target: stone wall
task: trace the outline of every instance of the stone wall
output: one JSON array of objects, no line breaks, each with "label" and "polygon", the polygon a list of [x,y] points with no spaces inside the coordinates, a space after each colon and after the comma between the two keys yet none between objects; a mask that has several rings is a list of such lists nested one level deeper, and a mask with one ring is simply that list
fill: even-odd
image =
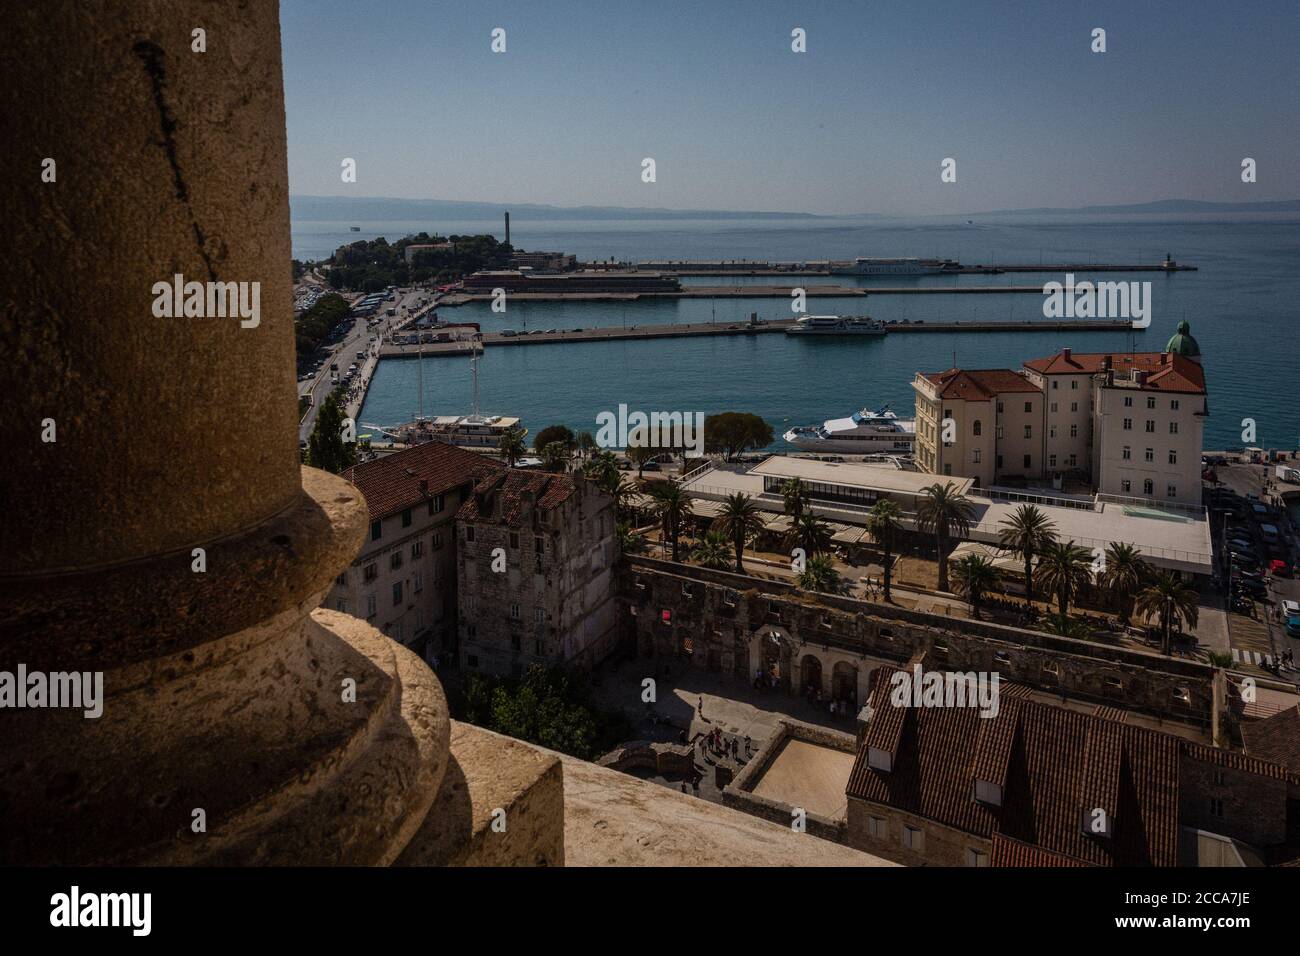
[{"label": "stone wall", "polygon": [[[868,803],[850,796],[848,800],[846,838],[847,845],[876,856],[909,866],[972,866],[968,851],[973,850],[984,854],[984,864],[988,862],[991,852],[991,840],[950,828],[934,821],[879,804]],[[920,831],[922,844],[919,850],[910,849],[903,844],[904,829],[909,826]],[[871,834],[871,817],[882,821],[878,836]]]}]

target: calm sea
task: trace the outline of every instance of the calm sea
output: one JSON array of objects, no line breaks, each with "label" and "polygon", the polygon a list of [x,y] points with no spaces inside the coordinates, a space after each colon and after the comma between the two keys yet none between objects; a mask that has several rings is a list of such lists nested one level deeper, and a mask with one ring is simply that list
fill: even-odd
[{"label": "calm sea", "polygon": [[[798,338],[778,335],[490,348],[479,363],[480,406],[484,413],[519,415],[532,433],[552,422],[594,432],[596,414],[626,403],[630,409],[691,412],[748,411],[764,416],[778,435],[792,424],[810,424],[891,401],[901,414],[911,415],[913,374],[961,365],[970,368],[1011,367],[1069,346],[1078,351],[1159,350],[1184,317],[1201,345],[1209,386],[1208,448],[1242,445],[1242,419],[1254,419],[1260,446],[1300,448],[1300,218],[1223,216],[1164,218],[1108,215],[1053,218],[764,220],[722,221],[512,222],[512,240],[519,248],[570,252],[587,259],[824,259],[863,255],[955,258],[965,262],[1157,262],[1167,253],[1200,271],[1174,274],[1108,274],[1103,278],[1152,282],[1152,326],[1137,333],[892,334],[876,340]],[[485,330],[741,320],[756,311],[761,319],[790,316],[788,301],[775,299],[510,304],[504,317],[479,304],[441,310],[443,320],[480,322]],[[1041,319],[1041,294],[811,298],[810,312],[918,320]],[[342,243],[383,235],[392,240],[420,230],[450,234],[502,231],[496,222],[295,222],[294,257],[321,259]],[[361,421],[385,426],[409,419],[419,407],[417,362],[382,362],[362,411]],[[430,358],[423,363],[424,414],[467,414],[473,399],[468,360]],[[1007,275],[890,279],[884,283],[1035,285],[1060,276]],[[705,284],[734,284],[738,280],[698,279]]]}]

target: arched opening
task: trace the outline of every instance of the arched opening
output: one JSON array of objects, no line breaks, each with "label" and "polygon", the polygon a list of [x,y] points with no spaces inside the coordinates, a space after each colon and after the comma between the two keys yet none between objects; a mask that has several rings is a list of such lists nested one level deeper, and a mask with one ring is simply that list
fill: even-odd
[{"label": "arched opening", "polygon": [[752,634],[749,646],[749,678],[755,689],[767,691],[776,690],[791,691],[792,679],[791,670],[792,660],[788,636],[781,629],[771,626],[764,626]]},{"label": "arched opening", "polygon": [[823,693],[823,682],[822,665],[820,659],[812,654],[806,654],[801,661],[800,674],[800,691],[806,696],[815,701],[821,700]]},{"label": "arched opening", "polygon": [[982,436],[982,424],[980,420],[976,419],[973,423],[973,436]]},{"label": "arched opening", "polygon": [[855,665],[842,661],[835,664],[832,673],[832,696],[837,705],[839,712],[846,716],[855,715],[858,709],[858,669]]}]

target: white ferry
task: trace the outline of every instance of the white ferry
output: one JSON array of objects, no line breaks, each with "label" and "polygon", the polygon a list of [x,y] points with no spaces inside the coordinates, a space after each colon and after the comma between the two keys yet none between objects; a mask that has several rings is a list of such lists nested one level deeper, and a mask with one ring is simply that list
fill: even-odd
[{"label": "white ferry", "polygon": [[857,335],[884,336],[887,330],[883,323],[866,316],[803,316],[797,320],[795,325],[785,330],[787,334],[796,335]]},{"label": "white ferry", "polygon": [[831,274],[838,275],[871,276],[913,276],[937,274],[943,271],[944,265],[943,261],[912,258],[858,257],[851,262],[832,262],[830,270]]},{"label": "white ferry", "polygon": [[827,420],[820,426],[793,427],[782,436],[786,442],[806,451],[858,454],[882,454],[903,455],[912,453],[915,439],[915,419],[899,419],[887,404],[876,411],[861,410],[846,418]]},{"label": "white ferry", "polygon": [[503,434],[510,428],[519,426],[520,418],[492,415],[466,415],[462,416],[439,416],[432,418],[418,418],[413,421],[390,428],[362,422],[363,427],[379,432],[394,441],[409,445],[414,445],[436,440],[461,447],[481,450],[494,451],[498,448]]}]

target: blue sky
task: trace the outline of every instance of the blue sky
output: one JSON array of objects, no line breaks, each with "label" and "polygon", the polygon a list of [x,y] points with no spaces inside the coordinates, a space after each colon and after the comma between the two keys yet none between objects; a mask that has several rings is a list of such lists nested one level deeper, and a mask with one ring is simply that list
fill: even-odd
[{"label": "blue sky", "polygon": [[[950,214],[1008,208],[1139,202],[1170,198],[1249,202],[1300,197],[1300,2],[1099,2],[747,2],[743,0],[465,3],[281,0],[291,190],[295,193],[522,202],[907,215]],[[1241,183],[1240,162],[1249,155],[1259,163],[1256,184]],[[940,162],[948,156],[957,160],[957,183],[940,183]],[[357,183],[340,182],[342,158],[357,159]],[[791,29],[807,30],[807,53],[791,53]],[[1090,52],[1092,28],[1106,29],[1107,53]],[[490,52],[491,30],[506,29],[506,53]],[[642,158],[656,160],[657,183],[641,182]]]}]

